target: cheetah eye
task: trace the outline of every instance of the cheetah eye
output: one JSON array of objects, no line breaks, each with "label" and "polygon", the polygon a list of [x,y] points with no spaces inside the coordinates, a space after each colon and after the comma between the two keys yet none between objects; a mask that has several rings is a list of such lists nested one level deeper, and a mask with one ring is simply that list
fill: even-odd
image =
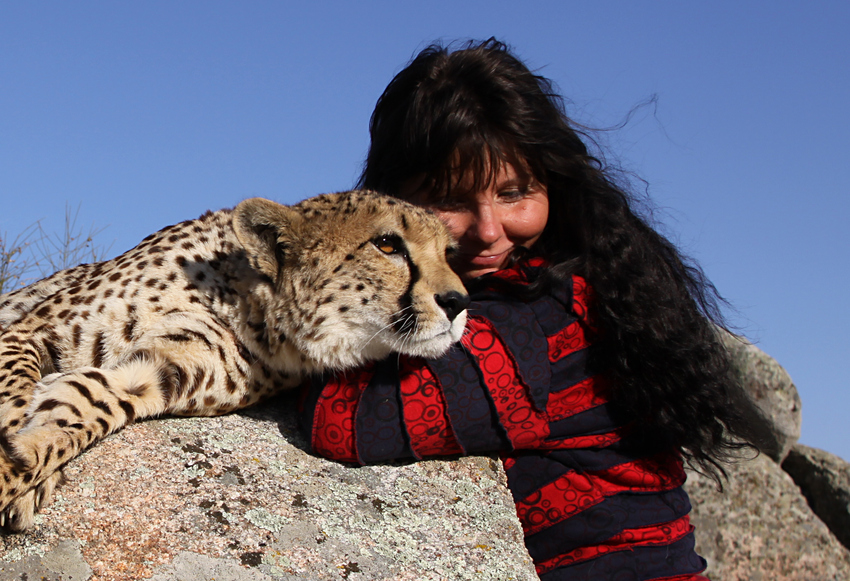
[{"label": "cheetah eye", "polygon": [[403,253],[405,249],[403,242],[399,236],[392,234],[387,234],[376,237],[372,242],[381,252],[389,255]]}]

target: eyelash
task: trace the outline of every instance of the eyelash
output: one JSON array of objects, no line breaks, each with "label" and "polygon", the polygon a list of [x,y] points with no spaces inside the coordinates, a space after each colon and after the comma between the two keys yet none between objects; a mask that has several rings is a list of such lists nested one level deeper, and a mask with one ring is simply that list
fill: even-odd
[{"label": "eyelash", "polygon": [[[457,211],[462,209],[466,206],[462,199],[450,199],[452,198],[437,201],[431,204],[433,208],[443,211]],[[526,187],[517,187],[500,191],[497,195],[501,198],[505,198],[511,200],[520,200],[526,197],[532,190]]]},{"label": "eyelash", "polygon": [[529,188],[517,188],[513,189],[510,189],[499,192],[499,197],[520,198],[525,197],[529,192]]}]

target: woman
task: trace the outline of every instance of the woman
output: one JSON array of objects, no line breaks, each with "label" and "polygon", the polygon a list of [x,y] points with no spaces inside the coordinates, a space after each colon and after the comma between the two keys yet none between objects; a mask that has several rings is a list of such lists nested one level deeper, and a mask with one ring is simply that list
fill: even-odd
[{"label": "woman", "polygon": [[454,51],[436,45],[425,49],[393,79],[378,102],[371,121],[371,147],[359,185],[403,198],[432,209],[457,237],[461,249],[452,262],[473,297],[464,341],[440,360],[426,361],[395,357],[354,373],[314,381],[304,409],[314,451],[335,459],[367,463],[395,458],[500,451],[532,558],[542,579],[698,579],[706,564],[694,551],[682,460],[718,479],[724,474],[720,463],[755,440],[741,414],[748,410],[717,336],[717,294],[698,269],[689,265],[672,245],[632,211],[633,201],[589,152],[546,79],[534,75],[500,43],[492,39]]}]

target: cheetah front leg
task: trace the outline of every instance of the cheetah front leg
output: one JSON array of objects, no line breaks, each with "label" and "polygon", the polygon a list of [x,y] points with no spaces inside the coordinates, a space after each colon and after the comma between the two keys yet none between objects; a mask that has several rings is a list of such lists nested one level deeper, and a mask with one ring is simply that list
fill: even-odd
[{"label": "cheetah front leg", "polygon": [[32,527],[35,510],[48,502],[55,486],[61,479],[61,467],[94,443],[137,419],[161,415],[167,408],[167,390],[163,386],[168,380],[168,364],[163,362],[139,358],[111,369],[82,368],[69,372],[47,376],[38,384],[27,409],[22,427],[14,433],[4,435],[1,443],[7,458],[0,458],[0,525],[15,532]]},{"label": "cheetah front leg", "polygon": [[41,378],[41,354],[36,346],[36,341],[22,341],[17,334],[3,334],[0,338],[0,405],[0,446],[9,435],[19,430],[22,425],[36,385]]}]

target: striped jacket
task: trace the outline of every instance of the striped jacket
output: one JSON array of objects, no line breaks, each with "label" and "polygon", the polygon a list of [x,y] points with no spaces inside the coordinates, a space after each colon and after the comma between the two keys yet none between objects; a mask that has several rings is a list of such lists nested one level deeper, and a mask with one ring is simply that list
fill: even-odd
[{"label": "striped jacket", "polygon": [[[704,580],[705,561],[695,553],[688,497],[682,486],[686,478],[679,455],[673,451],[637,456],[626,447],[629,427],[617,425],[610,413],[605,377],[590,373],[587,366],[592,319],[587,310],[593,294],[581,278],[573,276],[571,285],[529,303],[506,298],[493,290],[474,295],[463,341],[441,359],[429,360],[393,356],[380,363],[334,377],[315,378],[304,398],[304,419],[313,451],[328,458],[364,464],[399,458],[500,452],[527,545],[541,579]],[[527,283],[537,270],[537,265],[495,274],[514,282]]]}]

